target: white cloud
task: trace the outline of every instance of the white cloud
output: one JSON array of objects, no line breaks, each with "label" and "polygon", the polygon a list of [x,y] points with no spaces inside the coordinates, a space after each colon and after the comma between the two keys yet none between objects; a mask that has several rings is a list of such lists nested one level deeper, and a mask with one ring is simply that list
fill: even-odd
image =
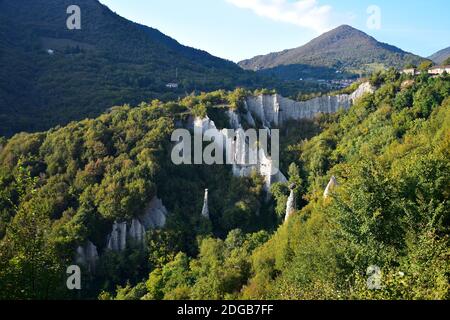
[{"label": "white cloud", "polygon": [[319,5],[317,0],[225,0],[228,2],[240,8],[252,10],[257,15],[277,21],[294,24],[302,27],[311,29],[319,33],[329,30],[331,27],[331,13],[332,7],[328,5]]}]

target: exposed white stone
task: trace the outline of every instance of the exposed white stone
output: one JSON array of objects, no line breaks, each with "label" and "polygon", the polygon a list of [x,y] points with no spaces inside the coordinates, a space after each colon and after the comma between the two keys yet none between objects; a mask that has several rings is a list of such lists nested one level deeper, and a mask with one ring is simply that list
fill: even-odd
[{"label": "exposed white stone", "polygon": [[245,110],[246,111],[244,115],[247,123],[250,127],[256,127],[256,123],[250,111],[249,110],[248,106],[247,101],[244,102]]},{"label": "exposed white stone", "polygon": [[[245,133],[243,129],[238,129],[236,139],[233,144],[234,157],[235,161],[233,165],[233,175],[241,177],[249,177],[254,171],[264,177],[266,191],[268,191],[273,183],[280,182],[286,182],[287,180],[283,174],[274,165],[272,159],[268,156],[263,148],[259,148],[257,144],[253,144],[245,138]],[[269,137],[270,135],[270,129],[269,131]]]},{"label": "exposed white stone", "polygon": [[132,219],[130,223],[124,222],[119,223],[117,221],[113,224],[111,233],[107,236],[107,249],[110,250],[119,252],[125,250],[127,246],[127,240],[128,238],[138,244],[143,244],[145,240],[145,234],[147,230],[152,229],[160,228],[164,227],[167,218],[167,210],[160,199],[155,196],[150,202],[145,211],[146,212],[137,218]]},{"label": "exposed white stone", "polygon": [[136,243],[139,244],[143,244],[145,241],[145,235],[146,231],[144,227],[141,223],[137,218],[133,218],[135,219],[132,219],[131,225],[128,232],[129,237]]},{"label": "exposed white stone", "polygon": [[229,118],[229,122],[230,124],[232,129],[236,129],[241,128],[241,125],[239,116],[237,112],[232,110],[228,110],[227,113],[227,114]]},{"label": "exposed white stone", "polygon": [[75,260],[77,264],[82,265],[87,267],[90,272],[95,272],[95,270],[96,264],[99,258],[97,248],[91,241],[87,241],[87,243],[83,246],[79,246],[76,251],[76,256]]},{"label": "exposed white stone", "polygon": [[295,211],[296,203],[295,195],[293,186],[292,188],[291,186],[290,196],[288,198],[286,207],[285,222],[290,218]]},{"label": "exposed white stone", "polygon": [[[349,109],[354,102],[366,93],[373,93],[374,89],[368,82],[360,85],[356,91],[350,95],[324,96],[303,102],[299,102],[288,99],[278,95],[262,95],[247,98],[244,104],[244,109],[243,113],[248,123],[255,126],[255,122],[254,117],[258,119],[268,131],[270,136],[270,128],[273,126],[280,127],[288,120],[312,119],[317,113],[334,113],[342,109]],[[287,182],[286,178],[280,170],[275,170],[272,160],[266,154],[262,149],[258,151],[257,146],[250,146],[243,135],[243,131],[238,133],[236,139],[232,142],[233,148],[232,147],[233,157],[236,161],[233,167],[233,174],[236,176],[249,176],[255,171],[262,175],[265,179],[265,187],[268,191],[272,184],[278,182]],[[255,152],[258,154],[258,164],[249,164],[249,156]],[[233,127],[237,127],[236,122],[236,117],[234,114],[230,121]],[[209,128],[213,127],[213,123],[205,126]],[[243,128],[240,124],[238,127]]]},{"label": "exposed white stone", "polygon": [[86,256],[88,262],[91,267],[95,268],[95,265],[97,261],[99,258],[97,247],[90,241],[89,240],[85,248]]},{"label": "exposed white stone", "polygon": [[324,198],[328,198],[330,196],[333,189],[338,186],[338,183],[336,178],[334,177],[336,176],[332,176],[324,192],[323,196]]},{"label": "exposed white stone", "polygon": [[140,221],[146,230],[158,228],[164,228],[166,221],[168,212],[163,204],[161,199],[160,199],[155,196],[151,201],[147,207],[144,214],[139,217]]},{"label": "exposed white stone", "polygon": [[215,130],[219,131],[218,130],[214,122],[207,116],[205,118],[201,118],[197,117],[194,119],[194,129],[201,129],[201,131],[204,135],[206,131],[210,130],[214,131]]},{"label": "exposed white stone", "polygon": [[75,260],[76,264],[83,265],[85,265],[87,261],[85,252],[84,247],[80,246],[78,246],[76,250],[76,256]]},{"label": "exposed white stone", "polygon": [[223,139],[223,147],[229,147],[229,151],[227,155],[228,159],[233,162],[233,175],[240,177],[246,177],[251,176],[252,172],[256,172],[263,176],[265,180],[265,188],[268,192],[272,183],[279,182],[286,182],[287,180],[280,171],[276,169],[270,157],[266,155],[264,149],[258,147],[257,143],[252,144],[246,135],[239,118],[234,112],[230,118],[230,125],[235,128],[235,132],[231,135],[226,129],[219,131],[216,127],[214,122],[207,117],[202,119],[198,118],[194,120],[194,125],[197,130],[202,130],[202,134],[209,139],[213,136],[221,136]]},{"label": "exposed white stone", "polygon": [[214,122],[207,117],[203,118],[196,118],[191,120],[193,129],[201,131],[203,135],[209,139],[217,137],[223,137],[223,147],[228,150],[227,160],[233,163],[233,175],[241,177],[249,176],[254,172],[261,174],[265,180],[265,190],[269,191],[271,184],[278,182],[287,182],[286,177],[274,165],[272,160],[263,149],[251,143],[246,135],[242,125],[241,116],[251,126],[255,127],[255,117],[259,120],[268,131],[270,137],[270,127],[280,127],[288,120],[312,119],[317,113],[334,113],[342,109],[349,109],[355,100],[367,93],[373,93],[375,89],[368,83],[362,83],[355,92],[349,95],[324,96],[301,102],[285,98],[279,95],[261,95],[247,98],[244,104],[244,110],[239,114],[235,111],[227,111],[230,127],[236,131],[232,134],[225,129],[219,131]]},{"label": "exposed white stone", "polygon": [[202,210],[202,213],[201,213],[204,218],[209,219],[209,215],[208,200],[208,189],[205,189],[204,202]]},{"label": "exposed white stone", "polygon": [[107,248],[108,249],[114,251],[122,251],[126,249],[127,231],[127,226],[126,222],[120,222],[122,223],[115,222],[112,227],[112,231],[108,237]]},{"label": "exposed white stone", "polygon": [[277,94],[271,95],[263,95],[248,97],[245,105],[253,115],[267,127],[281,127],[286,121],[291,120],[310,119],[319,113],[334,113],[342,109],[348,110],[355,101],[366,93],[373,93],[374,89],[368,82],[360,85],[356,91],[349,95],[345,94],[341,95],[317,97],[313,99],[305,101],[295,101],[281,96]]},{"label": "exposed white stone", "polygon": [[275,168],[274,164],[271,158],[266,155],[264,150],[260,148],[259,153],[259,161],[258,170],[260,174],[264,177],[265,183],[265,187],[266,191],[269,191],[272,184],[280,182],[283,183],[287,182],[287,179],[279,169],[280,168]]},{"label": "exposed white stone", "polygon": [[350,95],[350,99],[351,99],[353,103],[367,93],[373,93],[375,92],[375,88],[368,82],[364,82],[358,87],[356,91],[355,91]]}]

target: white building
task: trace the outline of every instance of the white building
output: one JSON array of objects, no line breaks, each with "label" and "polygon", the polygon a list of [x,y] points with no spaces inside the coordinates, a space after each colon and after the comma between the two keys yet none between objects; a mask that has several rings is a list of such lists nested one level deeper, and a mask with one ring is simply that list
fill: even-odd
[{"label": "white building", "polygon": [[446,65],[448,66],[439,66],[433,67],[429,70],[428,71],[429,74],[434,75],[441,75],[445,73],[450,74],[450,65]]},{"label": "white building", "polygon": [[404,74],[411,75],[415,76],[413,75],[417,75],[421,73],[415,68],[407,68],[409,69],[405,69],[401,72]]}]

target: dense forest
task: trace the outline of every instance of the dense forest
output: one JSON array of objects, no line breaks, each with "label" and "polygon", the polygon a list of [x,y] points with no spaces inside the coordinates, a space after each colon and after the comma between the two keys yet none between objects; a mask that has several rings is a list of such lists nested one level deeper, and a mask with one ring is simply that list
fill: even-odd
[{"label": "dense forest", "polygon": [[[175,40],[154,29],[124,19],[96,0],[79,0],[81,30],[69,30],[66,25],[68,7],[74,3],[68,0],[1,0],[0,5],[0,112],[0,135],[9,137],[21,131],[32,132],[47,130],[57,125],[64,125],[70,122],[99,116],[112,106],[125,104],[136,105],[143,101],[158,99],[164,101],[175,100],[195,92],[207,92],[220,89],[232,90],[237,87],[255,88],[266,87],[277,89],[286,96],[295,95],[300,89],[305,92],[322,91],[321,86],[311,83],[283,82],[243,70],[233,62],[215,57],[206,52],[181,45]],[[166,87],[171,83],[175,83],[178,87]]]},{"label": "dense forest", "polygon": [[[374,94],[366,96],[348,112],[336,115],[335,121],[328,122],[325,130],[314,138],[290,145],[286,151],[294,161],[289,169],[289,183],[296,183],[300,203],[297,214],[270,236],[264,232],[250,234],[235,229],[223,240],[211,237],[200,242],[200,253],[193,259],[180,252],[173,260],[150,273],[149,278],[133,287],[129,285],[118,288],[115,296],[105,293],[100,297],[122,299],[236,299],[449,299],[449,269],[450,175],[449,154],[450,134],[450,79],[433,79],[423,76],[413,81],[399,76],[394,70],[386,73],[374,75],[370,81],[380,87]],[[277,214],[283,214],[287,197],[287,185],[273,185],[272,191],[279,204]],[[323,191],[331,175],[336,176],[339,184],[330,198],[324,198]],[[367,268],[379,268],[380,285],[375,291],[367,288],[373,270]]]},{"label": "dense forest", "polygon": [[[0,283],[2,299],[56,298],[107,299],[449,299],[450,127],[450,77],[432,78],[425,74],[413,79],[390,70],[372,75],[370,82],[379,89],[361,98],[350,110],[333,115],[318,115],[314,120],[288,123],[281,131],[282,171],[287,174],[289,182],[271,185],[271,199],[267,201],[262,178],[256,174],[246,178],[233,177],[229,166],[174,166],[170,160],[170,136],[174,128],[184,124],[191,115],[208,116],[220,126],[227,124],[226,107],[240,112],[243,99],[252,92],[241,89],[190,96],[175,102],[152,101],[133,108],[129,106],[116,107],[97,118],[75,122],[40,133],[22,133],[0,141]],[[170,211],[166,227],[147,231],[144,249],[131,246],[121,253],[106,250],[105,239],[113,223],[137,217],[156,194]],[[75,249],[89,239],[99,248],[100,256],[95,272],[83,271],[83,291],[68,291],[65,284],[67,266],[73,264]],[[297,212],[283,223],[289,189],[293,184],[295,188]],[[367,284],[371,265],[379,268],[382,280],[378,290],[369,290]],[[204,188],[210,189],[209,209],[210,220],[201,216]],[[335,176],[339,184],[326,199],[322,194],[331,176]]]}]

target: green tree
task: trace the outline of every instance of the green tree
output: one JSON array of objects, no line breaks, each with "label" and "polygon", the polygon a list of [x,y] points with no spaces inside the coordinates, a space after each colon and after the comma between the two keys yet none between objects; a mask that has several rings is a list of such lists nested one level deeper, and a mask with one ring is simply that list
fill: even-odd
[{"label": "green tree", "polygon": [[[49,217],[36,210],[36,205],[32,199],[15,207],[15,215],[8,227],[5,235],[0,244],[0,284],[3,289],[0,294],[3,299],[47,299],[64,296],[67,292],[63,286],[65,273],[64,265],[69,261],[61,260],[58,256],[51,235],[51,222]],[[29,171],[19,162],[17,177],[17,184],[19,192],[19,199],[26,200],[36,192],[37,179],[31,177]]]},{"label": "green tree", "polygon": [[426,72],[433,66],[433,62],[429,60],[425,60],[419,64],[418,69],[419,71]]}]

